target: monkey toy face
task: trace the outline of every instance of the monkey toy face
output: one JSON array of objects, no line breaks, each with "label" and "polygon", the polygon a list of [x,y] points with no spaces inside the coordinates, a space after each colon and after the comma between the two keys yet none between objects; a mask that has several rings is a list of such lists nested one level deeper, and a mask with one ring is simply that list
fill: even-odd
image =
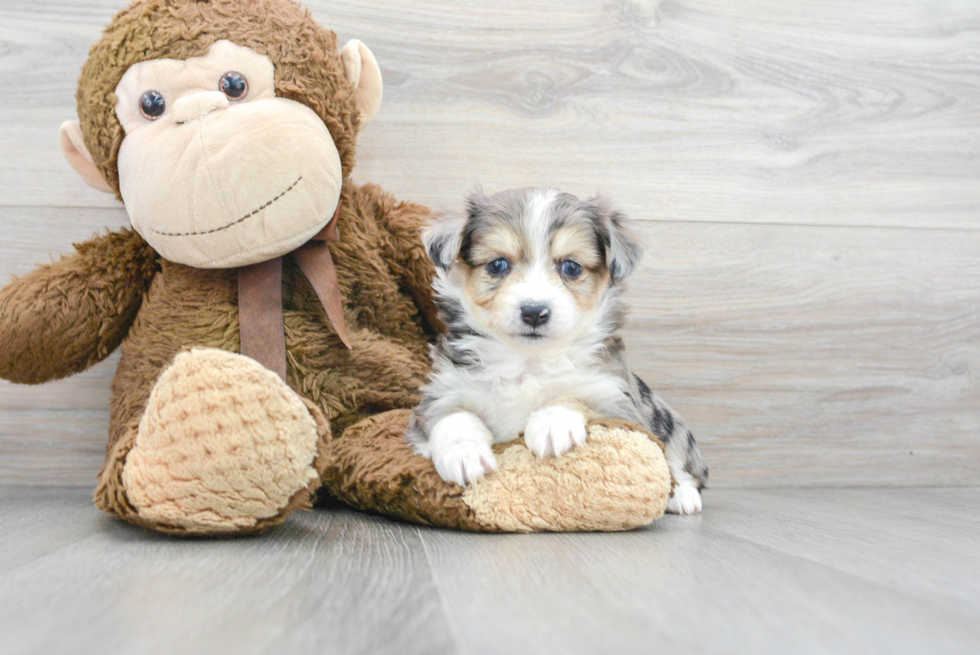
[{"label": "monkey toy face", "polygon": [[[284,65],[280,71],[269,54],[284,50],[266,42],[251,48],[224,37],[191,50],[177,43],[171,50],[182,56],[142,59],[118,68],[118,83],[102,90],[103,112],[111,108],[112,116],[62,125],[61,146],[69,161],[89,184],[118,194],[127,208],[133,227],[164,259],[200,268],[230,268],[262,262],[294,250],[317,234],[334,216],[352,157],[343,163],[337,141],[352,142],[354,129],[372,116],[380,104],[381,80],[376,61],[364,45],[352,40],[344,50],[317,53],[342,74],[321,84]],[[95,94],[79,87],[80,118]],[[315,97],[333,83],[333,98]]]},{"label": "monkey toy face", "polygon": [[342,173],[338,151],[324,123],[313,111],[301,103],[275,96],[274,67],[269,58],[227,41],[217,41],[206,55],[182,61],[161,59],[137,63],[128,70],[116,88],[116,114],[126,134],[118,158],[120,191],[135,229],[165,258],[200,267],[229,267],[252,263],[293,250],[314,236],[332,216],[340,196]]}]

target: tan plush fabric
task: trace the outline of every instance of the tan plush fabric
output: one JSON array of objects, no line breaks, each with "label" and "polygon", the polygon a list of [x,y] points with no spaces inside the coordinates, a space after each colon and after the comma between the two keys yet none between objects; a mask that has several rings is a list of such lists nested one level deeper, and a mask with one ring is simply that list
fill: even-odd
[{"label": "tan plush fabric", "polygon": [[509,532],[552,531],[616,531],[633,529],[650,523],[664,514],[671,488],[671,479],[662,448],[638,426],[598,422],[589,423],[587,442],[556,458],[541,459],[532,454],[521,441],[497,446],[498,471],[464,491],[463,500],[472,510],[478,523]]},{"label": "tan plush fabric", "polygon": [[[471,530],[548,529],[620,529],[640,524],[661,512],[668,490],[660,498],[653,490],[667,467],[632,437],[612,435],[607,443],[624,445],[618,461],[602,437],[577,460],[525,460],[515,445],[501,456],[516,469],[464,502],[464,489],[441,480],[430,461],[413,454],[402,438],[406,422],[428,372],[427,344],[440,326],[431,294],[433,271],[418,234],[431,215],[427,208],[399,201],[374,185],[355,186],[350,180],[360,114],[333,33],[317,25],[306,11],[289,0],[144,0],[121,12],[92,49],[79,83],[78,108],[84,142],[100,172],[118,193],[118,156],[124,133],[116,115],[113,92],[129,65],[155,58],[185,59],[202,55],[215,42],[225,38],[269,57],[276,67],[276,96],[305,104],[322,119],[337,146],[343,168],[338,243],[329,243],[353,348],[348,350],[335,333],[311,285],[288,254],[281,269],[288,388],[274,375],[241,359],[236,271],[193,268],[166,260],[132,230],[121,230],[77,245],[75,254],[38,269],[0,290],[0,378],[35,384],[84,370],[121,345],[122,356],[113,382],[107,454],[94,497],[97,507],[138,525],[176,535],[242,534],[261,531],[282,522],[292,510],[308,507],[322,475],[325,492],[356,506],[427,524]],[[548,498],[559,504],[552,512],[541,506]],[[570,508],[568,498],[578,498],[580,507]],[[579,468],[587,478],[576,483]]]},{"label": "tan plush fabric", "polygon": [[100,191],[108,193],[114,193],[103,177],[87,149],[79,122],[75,120],[67,120],[62,123],[59,132],[59,144],[62,154],[75,171],[79,174],[86,183]]},{"label": "tan plush fabric", "polygon": [[[414,406],[428,369],[426,345],[437,319],[429,293],[432,270],[419,242],[418,230],[430,214],[424,207],[398,202],[375,186],[346,186],[340,221],[342,241],[331,245],[354,349],[345,348],[333,330],[312,287],[289,257],[283,264],[283,293],[288,385],[318,414],[328,417],[335,436],[356,422],[384,410]],[[123,331],[122,357],[112,387],[109,446],[95,498],[98,507],[135,523],[174,534],[198,534],[202,532],[140,517],[129,501],[122,471],[155,382],[177,355],[188,348],[203,347],[238,352],[237,279],[234,271],[196,269],[156,259],[158,269],[144,294],[135,289],[138,311],[131,323],[113,324],[113,329]],[[40,325],[46,307],[21,304],[0,318],[0,336],[25,321]],[[45,331],[24,332],[19,347],[44,354]],[[60,284],[55,271],[39,271],[29,289]],[[79,326],[101,325],[98,316],[68,314]],[[52,356],[26,365],[45,370],[60,363]],[[289,505],[278,519],[258,522],[253,531],[273,526],[294,508]],[[124,238],[134,244],[146,244],[132,231],[125,231]],[[17,284],[0,293],[22,295]],[[71,300],[65,306],[86,309],[88,305]],[[108,353],[89,354],[88,364]],[[94,305],[114,307],[107,298]],[[76,292],[85,297],[84,285]],[[31,381],[45,381],[35,374]]]},{"label": "tan plush fabric", "polygon": [[215,41],[228,40],[270,57],[276,68],[276,96],[305,103],[323,120],[337,146],[346,180],[354,164],[354,149],[359,120],[354,89],[347,80],[335,33],[318,25],[307,10],[290,0],[144,0],[119,13],[106,29],[102,39],[93,46],[81,73],[77,96],[79,117],[87,148],[110,188],[119,192],[117,156],[125,134],[115,113],[115,89],[131,64],[154,59],[187,59],[204,55]]},{"label": "tan plush fabric", "polygon": [[356,88],[355,95],[355,101],[359,111],[362,127],[374,118],[380,108],[383,95],[383,84],[380,69],[372,52],[363,43],[356,39],[352,39],[344,47],[341,53],[348,82]]},{"label": "tan plush fabric", "polygon": [[358,508],[432,526],[479,531],[493,531],[492,527],[481,525],[475,518],[472,511],[462,500],[463,489],[457,485],[443,481],[429,460],[415,454],[403,437],[412,410],[396,410],[383,413],[361,421],[346,430],[343,437],[331,444],[322,478],[324,485],[339,500]]},{"label": "tan plush fabric", "polygon": [[[280,524],[295,510],[307,510],[311,508],[313,496],[320,484],[320,479],[313,480],[306,488],[298,490],[276,516],[258,520],[251,527],[233,526],[220,526],[209,524],[176,525],[141,516],[129,501],[126,488],[121,481],[129,453],[135,446],[138,433],[138,425],[134,424],[129,426],[121,436],[109,449],[94,496],[96,506],[118,517],[148,529],[177,536],[199,537],[241,535],[259,533]],[[319,476],[326,465],[331,436],[329,423],[321,410],[307,399],[301,399],[317,425],[317,453],[313,465]]]},{"label": "tan plush fabric", "polygon": [[259,520],[276,516],[298,492],[319,478],[312,464],[317,452],[317,424],[302,401],[274,374],[246,357],[212,349],[198,349],[180,354],[156,383],[121,475],[130,502],[141,518],[180,527],[194,527],[226,530],[254,527]]},{"label": "tan plush fabric", "polygon": [[441,479],[430,461],[414,454],[402,436],[411,412],[402,410],[384,413],[358,423],[330,446],[323,478],[324,484],[340,499],[359,508],[433,526],[489,532],[628,530],[646,525],[664,515],[672,481],[659,440],[638,426],[621,421],[601,420],[589,423],[589,442],[558,458],[540,459],[529,452],[521,440],[496,446],[499,470],[467,489]]},{"label": "tan plush fabric", "polygon": [[[182,60],[144,61],[131,66],[114,92],[118,100],[115,110],[126,135],[118,154],[119,189],[133,226],[165,259],[200,268],[230,268],[263,262],[299,248],[319,232],[334,214],[343,182],[341,162],[331,134],[318,114],[302,103],[276,96],[275,68],[269,57],[223,39],[214,43],[205,56]],[[248,92],[241,102],[232,102],[215,88],[223,73],[234,70],[248,79]],[[140,95],[149,88],[164,96],[168,110],[155,121],[147,121],[140,113]]]}]

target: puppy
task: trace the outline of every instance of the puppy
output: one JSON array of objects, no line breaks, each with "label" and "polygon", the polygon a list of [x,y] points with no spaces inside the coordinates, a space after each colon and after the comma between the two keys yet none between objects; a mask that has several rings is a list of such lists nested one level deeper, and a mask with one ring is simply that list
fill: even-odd
[{"label": "puppy", "polygon": [[436,298],[448,331],[432,346],[433,371],[407,429],[406,438],[416,452],[431,459],[442,478],[464,486],[497,469],[491,444],[511,441],[523,433],[528,448],[539,457],[558,456],[586,441],[587,416],[615,417],[643,424],[665,441],[667,461],[676,483],[667,511],[691,515],[702,509],[700,494],[709,472],[695,438],[682,421],[626,364],[618,331],[624,319],[623,283],[641,259],[642,249],[628,230],[626,218],[601,197],[585,201],[557,190],[518,189],[487,196],[478,191],[470,195],[461,211],[442,216],[422,234],[428,253],[437,266]]}]

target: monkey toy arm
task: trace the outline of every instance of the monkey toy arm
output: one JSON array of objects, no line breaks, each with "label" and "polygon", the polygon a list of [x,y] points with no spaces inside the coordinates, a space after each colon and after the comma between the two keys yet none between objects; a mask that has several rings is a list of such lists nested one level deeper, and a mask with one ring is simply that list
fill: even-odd
[{"label": "monkey toy arm", "polygon": [[75,246],[76,252],[50,264],[40,267],[0,289],[0,377],[16,383],[37,384],[67,376],[83,370],[107,357],[122,341],[134,319],[157,268],[155,251],[133,230],[124,229],[98,236]]},{"label": "monkey toy arm", "polygon": [[385,244],[386,256],[404,289],[409,293],[432,334],[440,333],[444,327],[438,315],[438,311],[433,299],[432,285],[434,274],[434,265],[427,255],[421,240],[421,230],[432,217],[432,211],[423,205],[399,201],[375,185],[369,184],[357,188],[357,201],[360,207],[374,217],[390,236],[390,240]]}]

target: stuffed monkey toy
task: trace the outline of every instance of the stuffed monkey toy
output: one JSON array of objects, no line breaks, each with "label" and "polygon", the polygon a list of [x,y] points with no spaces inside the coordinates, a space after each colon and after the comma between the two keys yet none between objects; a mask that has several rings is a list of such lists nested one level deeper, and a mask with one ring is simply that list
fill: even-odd
[{"label": "stuffed monkey toy", "polygon": [[669,473],[655,438],[637,426],[605,420],[591,424],[589,443],[559,459],[536,459],[519,441],[499,448],[500,471],[467,490],[441,480],[429,461],[412,453],[401,436],[428,371],[427,345],[441,325],[429,291],[433,273],[418,233],[431,214],[422,206],[398,201],[378,187],[351,183],[357,132],[378,112],[382,96],[381,72],[369,49],[354,39],[338,50],[337,38],[291,0],[141,0],[116,16],[82,68],[77,94],[78,120],[64,123],[59,136],[64,156],[88,184],[117,196],[126,206],[133,228],[111,232],[76,245],[76,252],[19,278],[0,292],[0,378],[34,385],[82,371],[121,347],[121,359],[112,386],[109,442],[95,493],[96,506],[122,519],[157,531],[188,536],[256,533],[282,522],[294,509],[311,507],[314,491],[361,508],[427,524],[482,531],[617,530],[646,524],[663,514],[670,491]]}]

